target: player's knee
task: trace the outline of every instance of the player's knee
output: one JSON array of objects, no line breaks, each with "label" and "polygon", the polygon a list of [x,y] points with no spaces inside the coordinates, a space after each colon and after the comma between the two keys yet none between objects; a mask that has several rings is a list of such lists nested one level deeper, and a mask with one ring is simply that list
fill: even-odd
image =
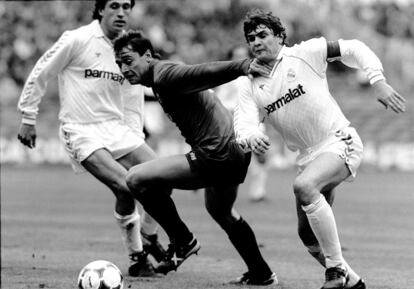
[{"label": "player's knee", "polygon": [[145,182],[143,177],[139,170],[134,169],[129,171],[128,172],[126,176],[126,183],[130,191],[136,196],[146,191]]},{"label": "player's knee", "polygon": [[317,193],[318,193],[314,184],[311,180],[298,176],[295,180],[293,184],[293,187],[294,193],[296,197],[302,205],[306,205],[311,203]]},{"label": "player's knee", "polygon": [[112,179],[109,183],[106,183],[118,198],[122,198],[128,195],[129,195],[129,190],[127,186],[123,177],[118,177],[120,178],[116,178]]}]

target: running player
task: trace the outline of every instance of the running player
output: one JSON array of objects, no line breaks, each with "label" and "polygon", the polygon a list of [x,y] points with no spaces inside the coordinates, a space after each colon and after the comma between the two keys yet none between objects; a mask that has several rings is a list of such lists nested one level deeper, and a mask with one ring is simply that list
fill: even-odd
[{"label": "running player", "polygon": [[192,149],[188,154],[165,157],[135,166],[129,170],[127,177],[128,186],[143,206],[165,230],[171,242],[165,260],[157,267],[158,271],[165,274],[178,268],[186,258],[200,250],[200,244],[181,219],[170,194],[154,193],[154,188],[174,188],[190,190],[206,187],[205,196],[205,204],[208,212],[227,234],[230,240],[248,267],[248,272],[238,283],[265,285],[277,282],[276,276],[262,257],[254,233],[248,224],[232,207],[237,195],[238,185],[244,181],[251,155],[244,152],[236,142],[231,116],[211,90],[206,90],[258,69],[261,73],[267,75],[269,70],[263,69],[250,60],[231,62],[220,62],[197,65],[186,65],[153,59],[154,52],[151,42],[139,32],[132,31],[117,38],[114,44],[116,58],[122,72],[131,84],[141,84],[152,88],[164,111],[177,126]]},{"label": "running player", "polygon": [[[143,88],[139,86],[132,87],[121,73],[115,62],[112,41],[127,26],[131,10],[135,3],[135,0],[96,0],[93,20],[90,24],[71,31],[64,32],[58,41],[39,59],[27,80],[17,106],[23,115],[18,137],[21,142],[30,148],[35,147],[36,133],[35,126],[38,107],[49,80],[54,76],[58,76],[61,105],[59,114],[61,139],[71,159],[75,172],[86,170],[110,188],[116,198],[114,215],[120,228],[123,241],[127,249],[130,260],[129,275],[134,276],[151,276],[155,274],[152,266],[147,257],[148,251],[158,260],[163,259],[163,251],[157,240],[157,223],[145,213],[142,229],[146,237],[145,249],[140,235],[141,221],[133,198],[125,182],[126,171],[134,165],[154,159],[156,154],[145,143],[142,128],[143,98]],[[127,105],[124,112],[124,100]]]},{"label": "running player", "polygon": [[298,228],[299,236],[311,255],[315,257],[326,268],[324,288],[343,288],[364,289],[365,285],[361,278],[355,273],[343,258],[334,216],[331,207],[334,197],[334,188],[345,180],[353,180],[361,161],[363,146],[360,138],[329,92],[326,76],[327,62],[339,59],[348,66],[364,70],[380,101],[386,108],[390,108],[398,113],[405,110],[405,100],[385,81],[381,62],[367,46],[358,40],[348,40],[328,41],[323,37],[306,41],[292,47],[285,46],[286,32],[281,20],[270,13],[257,10],[248,13],[244,22],[244,34],[254,56],[261,61],[273,67],[271,77],[260,77],[253,79],[244,78],[239,84],[239,106],[235,114],[235,129],[239,141],[256,153],[264,153],[269,147],[269,138],[258,129],[259,123],[264,120],[269,122],[281,135],[289,148],[294,151],[299,150],[300,154],[296,160],[299,170],[293,186],[297,204]]}]

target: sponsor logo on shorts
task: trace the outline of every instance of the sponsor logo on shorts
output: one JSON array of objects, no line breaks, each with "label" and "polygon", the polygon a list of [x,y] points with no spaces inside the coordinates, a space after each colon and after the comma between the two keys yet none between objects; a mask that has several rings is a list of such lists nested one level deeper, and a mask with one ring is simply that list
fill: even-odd
[{"label": "sponsor logo on shorts", "polygon": [[117,73],[100,70],[94,69],[95,70],[89,69],[85,69],[84,73],[84,77],[87,78],[100,78],[112,80],[116,82],[118,82],[122,85],[125,79],[126,78],[122,75]]},{"label": "sponsor logo on shorts", "polygon": [[283,96],[272,103],[264,107],[268,115],[281,108],[285,105],[302,95],[307,93],[303,90],[303,86],[300,84],[296,87],[298,88],[290,89],[289,89],[287,93]]}]

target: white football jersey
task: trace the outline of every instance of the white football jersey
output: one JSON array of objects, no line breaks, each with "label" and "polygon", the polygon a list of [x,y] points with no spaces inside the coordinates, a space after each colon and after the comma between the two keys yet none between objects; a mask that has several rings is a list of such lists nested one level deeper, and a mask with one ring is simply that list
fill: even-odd
[{"label": "white football jersey", "polygon": [[91,123],[124,118],[124,100],[126,105],[133,105],[138,107],[125,107],[138,113],[134,121],[142,127],[142,114],[144,101],[143,96],[143,90],[141,86],[131,86],[122,74],[115,61],[115,57],[112,43],[103,33],[98,20],[94,20],[90,24],[71,31],[65,31],[59,39],[37,62],[26,82],[17,107],[23,114],[23,123],[35,124],[36,116],[38,112],[38,106],[45,92],[48,81],[54,76],[58,77],[60,104],[59,120],[64,123]]},{"label": "white football jersey", "polygon": [[[341,110],[329,91],[326,74],[327,64],[327,41],[323,38],[309,40],[293,47],[282,47],[270,77],[259,77],[252,80],[245,77],[239,83],[239,100],[235,115],[235,129],[239,141],[243,142],[256,132],[260,122],[267,121],[280,133],[289,148],[293,151],[305,149],[320,143],[338,130],[347,127],[350,123]],[[355,52],[352,47],[354,44],[339,40],[341,55],[347,58],[347,66],[370,68],[365,70],[378,80],[382,78],[372,71],[382,70],[382,65],[376,57],[372,57],[373,52],[363,45],[364,49],[360,47],[363,42],[358,42],[355,48],[361,52]]]}]

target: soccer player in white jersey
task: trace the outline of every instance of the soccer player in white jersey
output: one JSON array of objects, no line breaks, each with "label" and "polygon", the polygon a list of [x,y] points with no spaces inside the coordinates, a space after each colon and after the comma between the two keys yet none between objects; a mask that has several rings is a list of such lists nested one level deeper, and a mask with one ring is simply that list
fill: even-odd
[{"label": "soccer player in white jersey", "polygon": [[[266,186],[268,174],[268,167],[267,156],[264,154],[258,154],[254,153],[252,156],[252,161],[249,167],[250,181],[248,191],[249,200],[253,202],[260,202],[266,200]],[[237,79],[219,86],[216,90],[217,96],[226,108],[233,114],[238,102],[238,98],[237,94],[238,90],[238,79]],[[228,52],[228,60],[240,60],[242,59],[251,58],[251,54],[249,48],[245,45],[236,45]],[[265,131],[265,127],[264,124],[260,127]]]},{"label": "soccer player in white jersey", "polygon": [[289,148],[300,153],[297,159],[298,173],[293,185],[297,203],[298,229],[299,235],[310,254],[326,267],[324,288],[345,288],[362,289],[366,287],[363,281],[351,268],[343,258],[335,220],[331,207],[334,195],[333,189],[343,181],[353,179],[361,161],[363,146],[360,138],[329,92],[326,75],[327,63],[332,60],[339,60],[349,66],[363,70],[368,78],[379,101],[386,107],[398,113],[405,111],[405,99],[386,83],[381,62],[369,48],[359,40],[348,40],[328,41],[323,37],[306,41],[289,48],[285,44],[286,32],[280,20],[271,13],[255,10],[248,13],[244,22],[244,35],[254,56],[265,64],[273,66],[271,77],[245,78],[239,85],[239,104],[235,114],[235,128],[239,142],[247,146],[254,152],[263,153],[270,147],[269,138],[258,129],[260,122],[265,121],[270,123],[281,135]]},{"label": "soccer player in white jersey", "polygon": [[154,268],[146,256],[150,253],[158,261],[164,258],[164,252],[157,240],[157,223],[148,215],[140,216],[133,198],[126,184],[125,178],[128,168],[153,159],[157,156],[145,142],[142,125],[143,113],[143,88],[139,86],[132,87],[125,79],[115,61],[112,40],[118,36],[128,24],[129,15],[134,4],[135,0],[96,0],[92,23],[74,30],[64,32],[58,41],[40,58],[26,81],[17,107],[23,115],[18,137],[21,142],[30,148],[35,147],[36,133],[35,127],[38,107],[49,80],[57,74],[58,78],[60,101],[60,137],[70,157],[74,169],[77,173],[86,170],[111,189],[116,198],[114,216],[121,230],[122,239],[128,252],[130,261],[129,272],[130,276],[155,276]]}]

